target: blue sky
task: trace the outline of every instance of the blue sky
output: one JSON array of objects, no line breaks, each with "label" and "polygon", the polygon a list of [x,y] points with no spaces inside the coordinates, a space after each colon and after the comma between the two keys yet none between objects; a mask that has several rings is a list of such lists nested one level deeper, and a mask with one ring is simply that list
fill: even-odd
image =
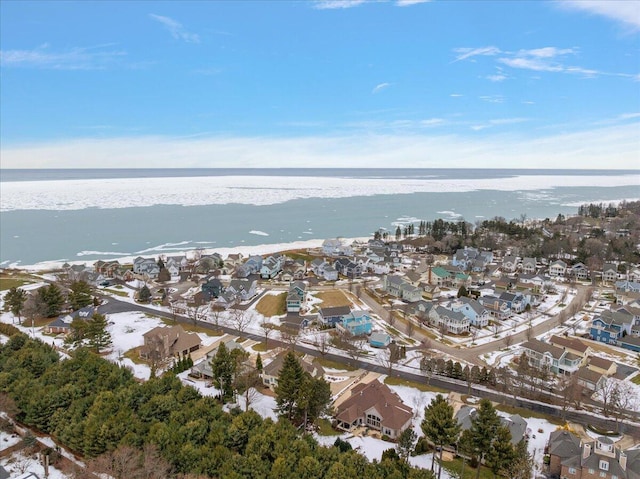
[{"label": "blue sky", "polygon": [[5,1],[0,2],[0,161],[1,167],[463,167],[544,168],[640,168],[640,1],[613,1],[349,1],[107,2]]}]

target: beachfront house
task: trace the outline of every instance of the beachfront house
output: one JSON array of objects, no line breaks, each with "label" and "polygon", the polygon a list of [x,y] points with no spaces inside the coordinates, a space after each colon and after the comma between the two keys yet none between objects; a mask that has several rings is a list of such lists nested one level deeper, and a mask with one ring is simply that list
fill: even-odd
[{"label": "beachfront house", "polygon": [[282,257],[270,256],[264,260],[262,266],[260,270],[260,275],[262,279],[271,279],[275,278],[282,269]]}]

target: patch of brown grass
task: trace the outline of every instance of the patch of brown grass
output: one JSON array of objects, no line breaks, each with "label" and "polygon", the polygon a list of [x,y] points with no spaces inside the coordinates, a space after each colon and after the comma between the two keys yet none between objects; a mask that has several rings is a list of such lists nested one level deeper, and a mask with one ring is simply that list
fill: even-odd
[{"label": "patch of brown grass", "polygon": [[325,291],[316,293],[315,295],[318,299],[322,300],[322,308],[345,306],[349,306],[352,304],[341,290],[332,290],[330,291]]},{"label": "patch of brown grass", "polygon": [[287,293],[284,292],[277,295],[267,294],[260,299],[256,306],[256,310],[265,317],[278,316],[286,314],[286,299]]}]

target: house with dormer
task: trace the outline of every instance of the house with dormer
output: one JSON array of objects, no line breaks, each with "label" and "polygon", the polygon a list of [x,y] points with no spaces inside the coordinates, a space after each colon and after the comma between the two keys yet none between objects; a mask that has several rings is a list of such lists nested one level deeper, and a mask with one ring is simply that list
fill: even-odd
[{"label": "house with dormer", "polygon": [[516,256],[512,255],[505,255],[502,260],[502,271],[508,273],[512,273],[516,271],[518,264],[518,259]]},{"label": "house with dormer", "polygon": [[513,315],[512,311],[509,307],[507,302],[494,295],[485,295],[478,298],[478,302],[488,310],[490,315],[494,318],[500,320],[505,320],[509,318]]},{"label": "house with dormer", "polygon": [[245,262],[237,266],[235,270],[235,275],[239,278],[245,278],[253,274],[259,274],[262,267],[263,259],[261,256],[254,255],[249,257]]},{"label": "house with dormer", "polygon": [[622,312],[609,310],[603,312],[598,316],[593,319],[590,331],[591,338],[597,341],[614,345],[626,335],[630,335],[633,322],[633,317]]},{"label": "house with dormer", "polygon": [[568,275],[580,281],[584,281],[588,280],[589,276],[589,270],[585,264],[581,263],[577,263],[569,268]]},{"label": "house with dormer", "polygon": [[536,273],[537,267],[537,261],[535,257],[526,257],[522,259],[521,268],[521,272],[525,274],[530,274],[532,275]]},{"label": "house with dormer", "polygon": [[295,281],[289,284],[289,290],[286,299],[286,304],[287,312],[299,312],[302,308],[306,300],[307,292],[307,286],[305,282],[299,281]]},{"label": "house with dormer", "polygon": [[624,450],[616,446],[611,438],[601,436],[592,441],[583,442],[576,438],[568,438],[565,433],[572,434],[567,431],[561,432],[557,431],[551,434],[549,444],[550,466],[549,471],[552,478],[599,479],[640,479],[640,449],[628,449]]},{"label": "house with dormer", "polygon": [[348,278],[359,278],[362,274],[362,265],[353,261],[348,258],[344,257],[340,257],[334,262],[333,266],[339,273]]},{"label": "house with dormer", "polygon": [[229,284],[225,290],[226,293],[229,293],[235,296],[239,302],[243,302],[247,301],[251,299],[257,295],[257,281],[248,279],[233,279]]},{"label": "house with dormer", "polygon": [[134,259],[133,266],[133,272],[139,275],[147,276],[152,279],[156,278],[160,272],[160,268],[154,258],[138,257]]},{"label": "house with dormer", "polygon": [[92,306],[88,306],[67,314],[63,314],[53,321],[48,324],[44,329],[44,332],[48,334],[63,334],[65,335],[71,332],[71,324],[75,318],[76,319],[88,320],[92,318],[94,314],[99,313],[98,308]]}]

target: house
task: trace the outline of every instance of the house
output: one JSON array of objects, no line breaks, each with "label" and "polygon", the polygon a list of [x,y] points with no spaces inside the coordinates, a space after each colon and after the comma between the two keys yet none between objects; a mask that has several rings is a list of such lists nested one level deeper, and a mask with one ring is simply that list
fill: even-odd
[{"label": "house", "polygon": [[286,300],[286,304],[287,312],[299,312],[301,309],[306,299],[307,289],[307,284],[301,281],[296,281],[291,283],[289,287],[289,291]]},{"label": "house", "polygon": [[537,339],[532,339],[522,344],[521,347],[528,361],[530,366],[540,370],[548,370],[555,374],[561,374],[568,375],[575,372],[586,362],[586,358],[580,356],[566,351],[562,348],[541,341]]},{"label": "house", "polygon": [[384,275],[382,285],[383,289],[391,295],[402,299],[408,302],[415,302],[421,300],[422,296],[422,289],[406,281],[402,277],[395,275]]},{"label": "house", "polygon": [[589,271],[586,265],[582,263],[578,263],[570,267],[568,275],[580,281],[584,281],[588,280],[589,276]]},{"label": "house", "polygon": [[462,313],[447,309],[439,305],[432,308],[429,313],[429,322],[435,327],[440,330],[440,328],[445,328],[446,332],[452,334],[461,334],[470,331],[470,320]]},{"label": "house", "polygon": [[512,255],[505,255],[502,260],[502,269],[504,272],[511,273],[515,272],[518,264],[518,258]]},{"label": "house", "polygon": [[[507,427],[511,434],[511,441],[512,445],[518,444],[521,440],[526,439],[527,423],[520,415],[516,414],[507,417],[500,417],[501,425]],[[455,413],[455,418],[460,426],[462,431],[467,430],[471,428],[473,417],[474,419],[477,413],[477,409],[468,405],[464,405]]]},{"label": "house", "polygon": [[488,310],[490,315],[495,318],[501,320],[509,319],[512,315],[512,311],[509,307],[507,302],[495,296],[491,295],[483,296],[478,298],[478,302]]},{"label": "house", "polygon": [[451,285],[453,281],[453,277],[451,273],[445,269],[441,267],[436,267],[432,268],[430,267],[428,275],[428,280],[429,284],[436,285],[440,287],[445,286]]},{"label": "house", "polygon": [[536,273],[537,266],[537,262],[536,258],[532,257],[526,257],[522,259],[521,268],[521,272],[526,274],[530,274],[532,275]]},{"label": "house", "polygon": [[564,261],[560,260],[555,260],[557,261],[552,262],[549,266],[548,272],[551,277],[561,277],[565,275],[567,269],[567,265]]},{"label": "house", "polygon": [[333,266],[338,272],[340,274],[349,278],[356,278],[362,276],[362,265],[354,262],[347,258],[341,257],[334,262]]},{"label": "house", "polygon": [[636,336],[625,336],[625,337],[617,341],[617,345],[626,349],[636,352],[640,352],[640,337]]},{"label": "house", "polygon": [[404,404],[398,395],[391,390],[388,386],[378,381],[373,381],[369,383],[359,383],[351,389],[351,395],[336,408],[335,419],[338,427],[349,432],[359,426],[364,426],[378,430],[383,434],[391,438],[397,438],[403,430],[410,426],[413,415],[412,408]]},{"label": "house", "polygon": [[616,374],[617,370],[617,364],[614,362],[607,359],[596,356],[589,356],[587,368],[601,375],[608,376],[612,376]]},{"label": "house", "polygon": [[458,300],[452,307],[453,311],[459,312],[469,319],[471,325],[477,328],[482,328],[488,326],[490,314],[487,308],[486,308],[476,300],[462,296]]},{"label": "house", "polygon": [[327,256],[338,256],[342,255],[347,256],[353,256],[353,249],[349,246],[344,244],[343,240],[337,238],[335,239],[327,239],[323,241],[322,248],[323,254]]},{"label": "house", "polygon": [[281,258],[277,258],[274,256],[270,256],[264,260],[260,269],[260,275],[262,279],[271,279],[275,278],[282,269],[282,265]]},{"label": "house", "polygon": [[253,274],[259,274],[262,267],[263,257],[255,255],[257,256],[251,256],[242,264],[237,266],[235,270],[235,275],[239,278],[245,278]]},{"label": "house", "polygon": [[149,258],[138,257],[134,259],[133,266],[133,272],[137,274],[146,276],[150,278],[156,278],[160,272],[160,268],[157,263],[155,259]]},{"label": "house", "polygon": [[615,283],[618,278],[618,269],[616,264],[612,263],[606,263],[603,265],[602,276],[602,280],[603,282],[612,284]]},{"label": "house", "polygon": [[431,301],[420,300],[412,305],[412,312],[421,322],[425,322],[428,318],[428,314],[434,305]]},{"label": "house", "polygon": [[[638,479],[640,475],[640,449],[629,449],[623,450],[615,446],[611,438],[605,437],[598,437],[595,441],[581,442],[577,438],[572,440],[562,436],[556,432],[555,436],[552,432],[549,443],[550,465],[550,473],[553,478],[564,478],[589,479],[593,478],[610,479]],[[575,453],[575,449],[579,442],[579,449]]]},{"label": "house", "polygon": [[340,332],[348,333],[353,336],[359,336],[371,334],[372,328],[372,320],[369,314],[364,311],[351,311],[350,313],[343,316],[336,324],[336,329]]},{"label": "house", "polygon": [[578,385],[592,392],[594,392],[601,389],[603,385],[606,377],[602,374],[591,369],[586,366],[581,366],[578,370],[576,374],[576,380]]},{"label": "house", "polygon": [[460,267],[465,271],[472,270],[478,272],[483,271],[490,262],[493,261],[493,253],[489,251],[483,251],[481,252],[475,248],[467,247],[463,249],[458,249],[452,258],[452,265]]},{"label": "house", "polygon": [[325,260],[319,258],[312,261],[311,268],[314,273],[318,278],[322,278],[328,281],[336,281],[338,278],[338,271]]},{"label": "house", "polygon": [[584,357],[588,356],[590,351],[590,347],[577,338],[574,338],[566,336],[552,335],[550,339],[549,338],[549,343],[553,345],[561,348],[565,350],[578,356]]},{"label": "house", "polygon": [[498,298],[502,301],[506,302],[507,306],[515,313],[522,313],[525,309],[527,304],[528,304],[524,296],[521,292],[513,292],[503,291]]},{"label": "house", "polygon": [[140,355],[143,359],[152,360],[163,360],[171,357],[186,356],[190,353],[200,348],[201,344],[200,338],[197,334],[184,331],[180,325],[176,325],[169,327],[157,327],[147,332],[143,335],[144,343],[140,350]]},{"label": "house", "polygon": [[558,479],[560,476],[562,462],[571,458],[581,453],[581,442],[579,438],[565,429],[558,429],[550,433],[549,442],[547,448],[550,459],[549,468],[549,473],[550,477]]},{"label": "house", "polygon": [[244,302],[249,300],[256,296],[257,292],[257,281],[248,279],[235,279],[231,281],[225,290],[225,292],[231,294],[235,296],[238,302]]},{"label": "house", "polygon": [[391,337],[389,334],[381,332],[372,332],[369,338],[369,345],[376,348],[386,348],[391,342]]},{"label": "house", "polygon": [[335,327],[338,322],[342,320],[342,317],[348,315],[351,311],[348,306],[339,306],[337,307],[320,308],[318,314],[318,321],[326,326],[330,326]]},{"label": "house", "polygon": [[603,312],[597,317],[593,319],[590,331],[591,338],[597,341],[615,345],[620,340],[626,335],[630,335],[633,322],[633,317],[622,312],[608,310]]},{"label": "house", "polygon": [[224,261],[221,256],[221,255],[217,253],[213,253],[213,254],[201,256],[196,262],[194,268],[194,272],[201,274],[207,274],[212,271],[222,268],[224,265]]},{"label": "house", "polygon": [[629,292],[640,293],[640,282],[634,281],[623,280],[621,281],[617,281],[615,284],[616,291],[620,292],[624,292],[628,293]]},{"label": "house", "polygon": [[75,318],[86,320],[91,318],[95,314],[99,312],[97,307],[91,306],[87,306],[71,313],[59,316],[58,318],[50,323],[44,328],[44,332],[48,334],[67,334],[71,332],[71,324]]},{"label": "house", "polygon": [[201,286],[202,295],[205,302],[208,302],[218,297],[224,291],[224,287],[222,283],[219,279],[215,278],[208,278]]},{"label": "house", "polygon": [[[265,365],[261,374],[263,385],[269,388],[274,391],[278,384],[278,378],[283,365],[285,356],[286,356],[287,352],[282,352],[275,357],[272,361]],[[318,361],[314,359],[311,363],[304,358],[303,357],[300,361],[302,368],[313,377],[318,378],[322,378],[324,375],[324,370]]]},{"label": "house", "polygon": [[112,278],[115,277],[116,273],[122,266],[117,260],[107,261],[98,260],[94,263],[93,267],[96,272],[103,275],[108,278]]},{"label": "house", "polygon": [[[218,352],[220,345],[219,345],[207,353],[205,357],[191,368],[191,374],[197,378],[208,379],[213,379],[213,373],[211,365],[213,359],[214,359]],[[237,349],[245,351],[243,347],[233,339],[228,341],[224,342],[226,349],[230,352]]]}]

